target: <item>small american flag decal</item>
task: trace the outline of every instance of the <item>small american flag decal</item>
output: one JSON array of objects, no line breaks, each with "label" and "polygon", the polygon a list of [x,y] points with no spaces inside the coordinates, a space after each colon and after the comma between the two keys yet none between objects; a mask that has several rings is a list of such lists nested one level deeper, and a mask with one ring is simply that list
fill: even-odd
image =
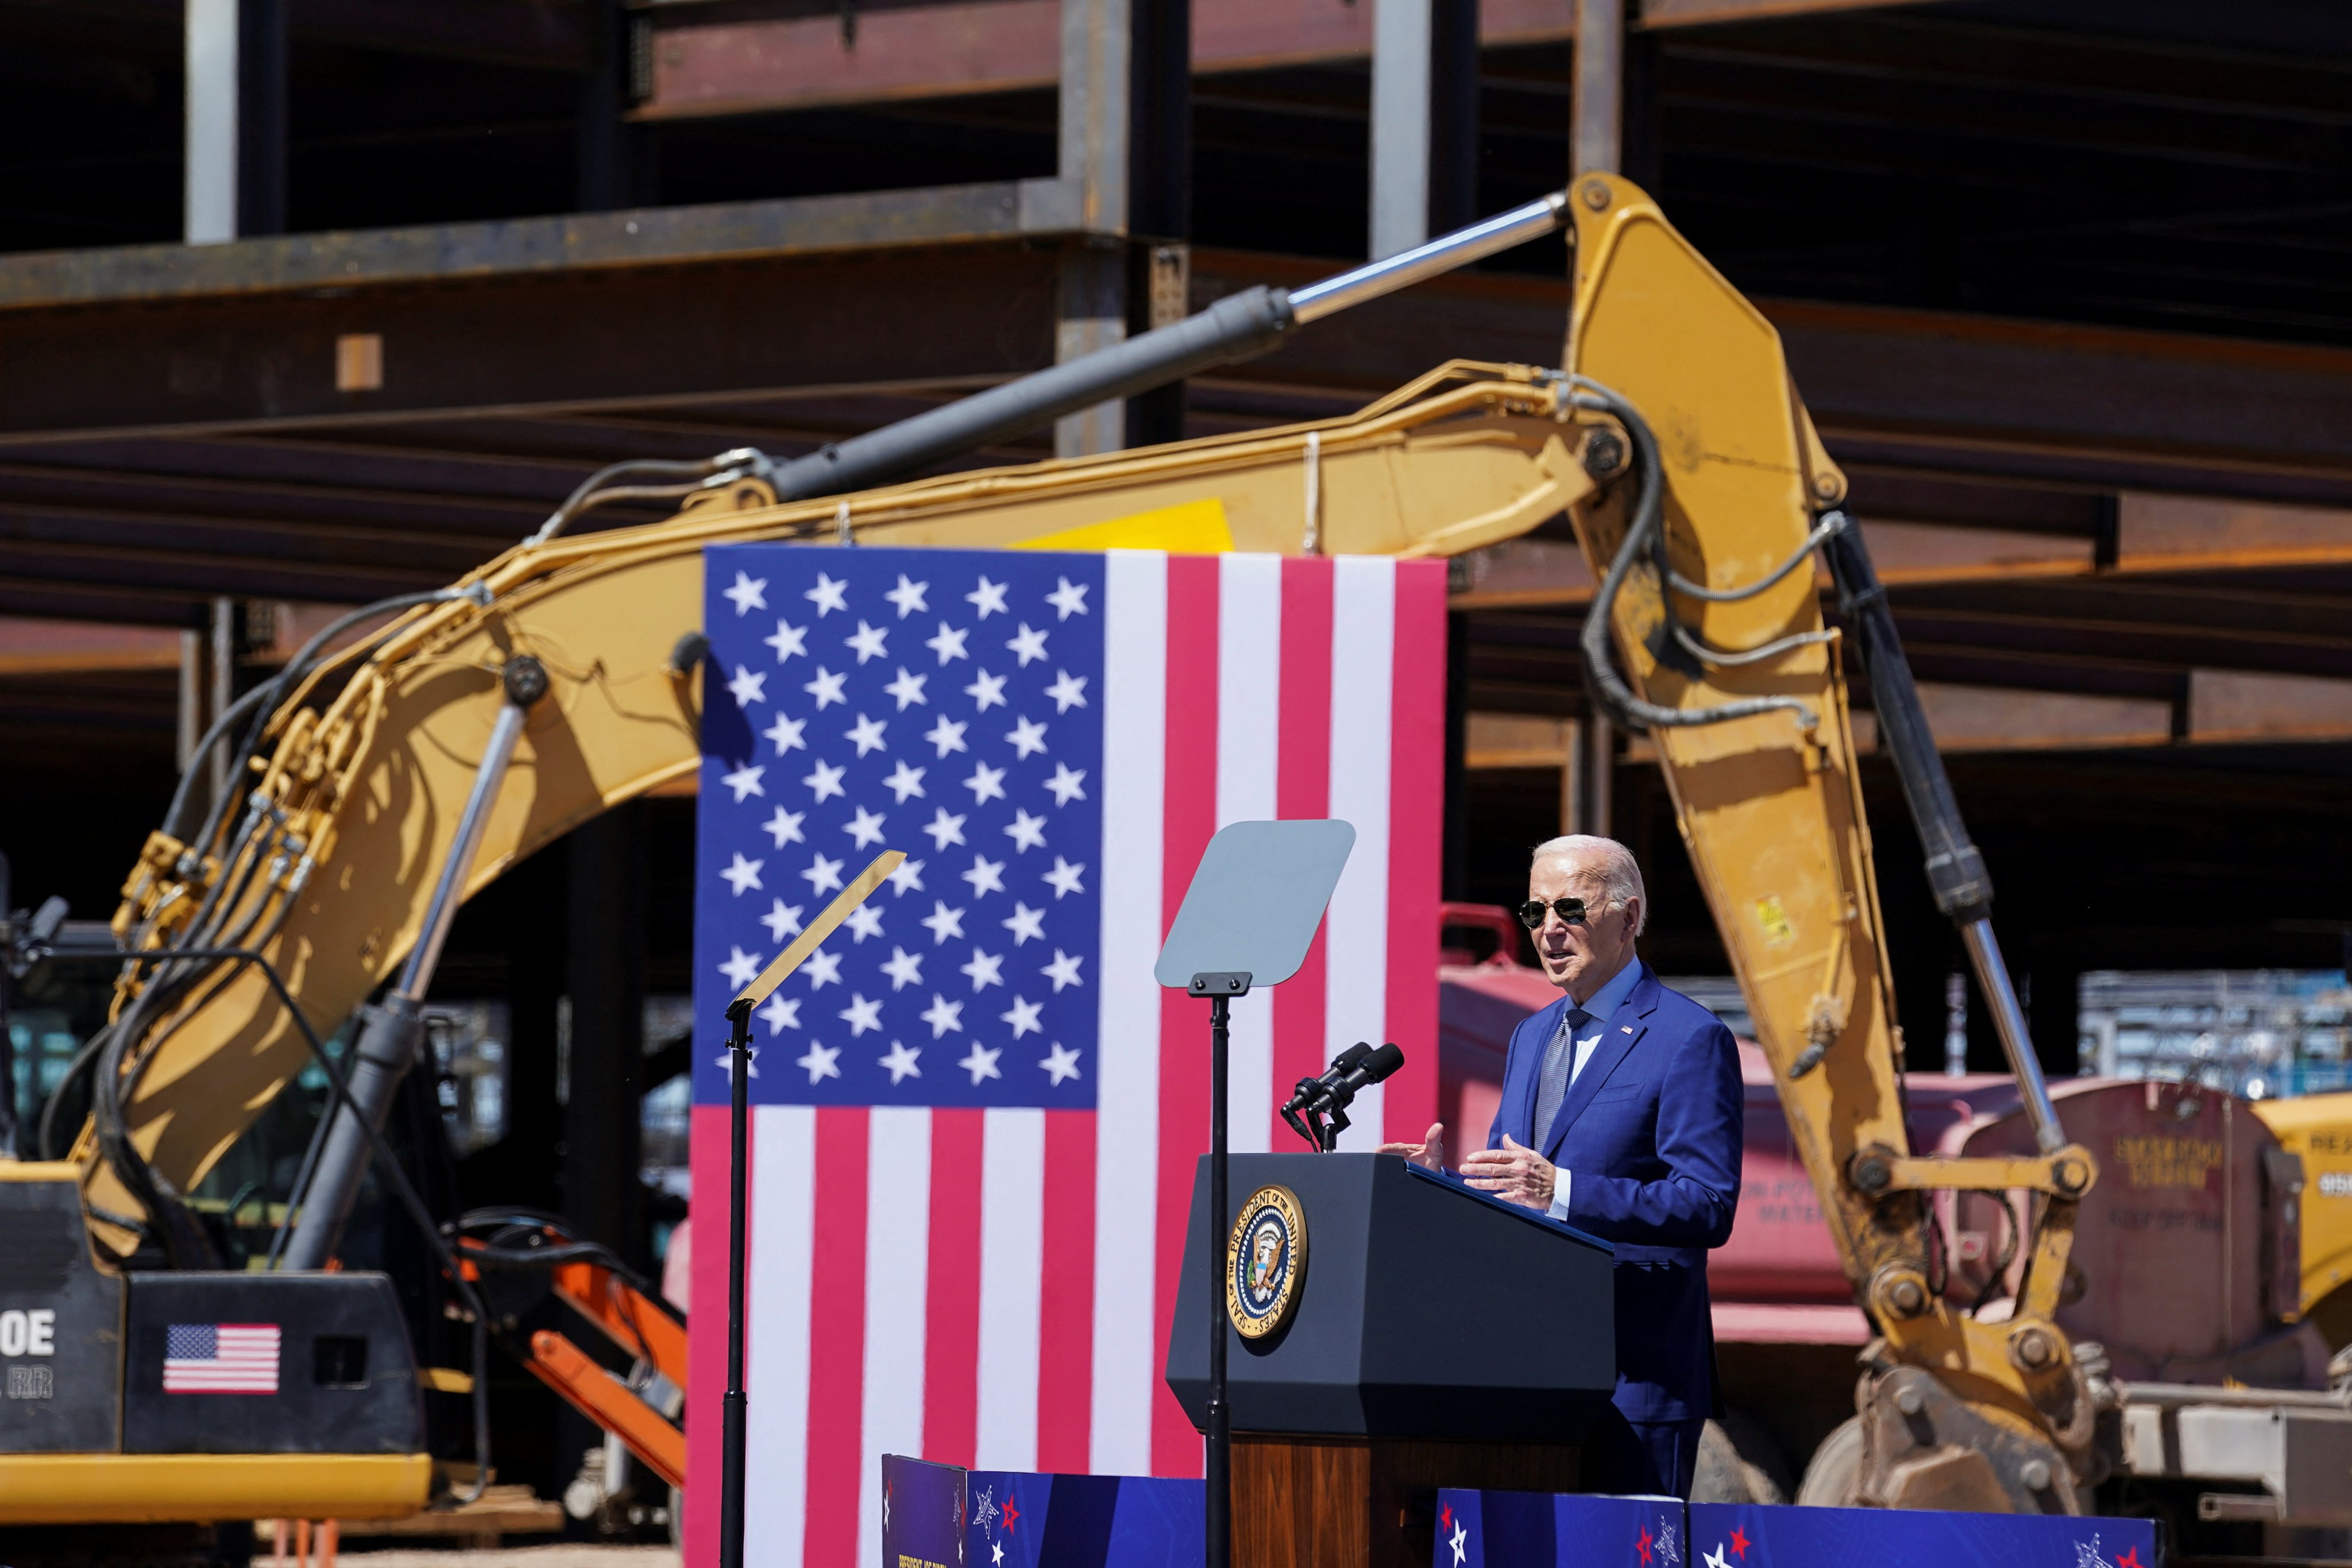
[{"label": "small american flag decal", "polygon": [[172,1324],[167,1327],[163,1390],[167,1394],[275,1394],[278,1389],[280,1330],[276,1324]]}]

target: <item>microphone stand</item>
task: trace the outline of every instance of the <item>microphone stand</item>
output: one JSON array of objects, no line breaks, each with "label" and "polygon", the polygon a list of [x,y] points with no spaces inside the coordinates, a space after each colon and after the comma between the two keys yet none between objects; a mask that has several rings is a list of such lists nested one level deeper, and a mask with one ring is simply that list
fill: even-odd
[{"label": "microphone stand", "polygon": [[727,1384],[723,1399],[723,1428],[720,1568],[742,1568],[747,1430],[747,1395],[744,1387],[744,1311],[746,1261],[746,1170],[748,1155],[748,1084],[751,1058],[749,1023],[756,1001],[747,994],[735,999],[727,1009],[730,1076],[729,1275],[726,1321]]}]

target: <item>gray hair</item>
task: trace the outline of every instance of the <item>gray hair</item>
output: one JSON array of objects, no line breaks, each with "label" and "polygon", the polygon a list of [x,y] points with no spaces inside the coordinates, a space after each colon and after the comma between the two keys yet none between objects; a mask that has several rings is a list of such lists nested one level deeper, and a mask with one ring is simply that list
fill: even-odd
[{"label": "gray hair", "polygon": [[1608,906],[1621,906],[1639,900],[1639,915],[1633,934],[1639,936],[1645,926],[1649,909],[1642,873],[1632,852],[1621,842],[1597,836],[1578,834],[1557,837],[1537,846],[1531,853],[1530,868],[1550,858],[1596,858],[1599,863],[1595,872],[1603,888]]}]

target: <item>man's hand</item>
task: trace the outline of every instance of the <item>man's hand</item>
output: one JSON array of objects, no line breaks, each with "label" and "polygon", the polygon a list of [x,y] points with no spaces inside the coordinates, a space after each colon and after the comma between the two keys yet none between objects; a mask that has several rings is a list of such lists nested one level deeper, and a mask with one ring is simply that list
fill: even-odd
[{"label": "man's hand", "polygon": [[1555,1193],[1557,1167],[1507,1134],[1503,1149],[1474,1151],[1465,1157],[1462,1169],[1469,1184],[1518,1205],[1538,1210],[1549,1210]]},{"label": "man's hand", "polygon": [[1402,1155],[1413,1163],[1433,1171],[1442,1170],[1444,1159],[1444,1127],[1442,1123],[1433,1123],[1429,1129],[1422,1144],[1417,1145],[1407,1142],[1383,1143],[1379,1152]]}]

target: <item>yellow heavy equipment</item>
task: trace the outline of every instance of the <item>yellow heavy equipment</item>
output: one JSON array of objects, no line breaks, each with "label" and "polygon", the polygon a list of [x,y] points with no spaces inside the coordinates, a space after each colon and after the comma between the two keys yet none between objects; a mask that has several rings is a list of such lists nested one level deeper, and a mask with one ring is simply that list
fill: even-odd
[{"label": "yellow heavy equipment", "polygon": [[[251,1478],[236,1491],[156,1502],[133,1476],[163,1347],[142,1292],[299,1289],[366,1278],[324,1272],[396,1083],[421,1049],[419,1010],[456,904],[576,825],[697,768],[703,547],[720,542],[1453,555],[1570,517],[1601,584],[1583,645],[1598,703],[1654,734],[1685,841],[1748,997],[1801,1161],[1870,1323],[1844,1499],[1885,1505],[2074,1512],[2116,1458],[2110,1389],[2057,1326],[2076,1204],[2099,1175],[2091,1153],[2066,1141],[2034,1061],[1989,923],[1990,884],[1954,809],[1844,492],[1795,391],[1774,329],[1623,179],[1591,174],[1570,189],[1410,253],[1297,291],[1253,289],[1169,328],[787,464],[737,451],[698,465],[624,464],[591,481],[534,537],[444,591],[378,607],[393,618],[339,653],[307,652],[228,716],[199,753],[226,746],[239,786],[204,816],[180,800],[131,870],[113,927],[126,954],[111,1023],[87,1053],[96,1110],[64,1164],[20,1167],[0,1194],[43,1193],[76,1241],[67,1273],[91,1302],[72,1322],[98,1373],[56,1395],[91,1413],[78,1427],[0,1426],[0,1520],[386,1511],[428,1501],[414,1423],[385,1405],[365,1482],[338,1500],[258,1431],[190,1465]],[[1572,228],[1574,300],[1560,368],[1452,363],[1349,417],[1093,458],[898,482],[959,451],[1263,349],[1335,310],[1563,226]],[[1841,663],[1851,647],[1865,661],[1880,726],[1929,848],[1931,879],[1993,1000],[2035,1132],[2032,1155],[1945,1160],[1915,1154],[1903,1120],[1897,1034]],[[184,1197],[296,1076],[319,1062],[336,1101],[268,1274],[220,1276]],[[1947,1300],[1930,1197],[1949,1190],[2031,1194],[2024,1283],[2006,1321],[1980,1320]],[[666,493],[685,502],[670,521],[569,537],[572,521],[606,500]],[[1813,569],[1822,556],[1835,580],[1842,626],[1825,624]],[[319,1042],[358,1015],[347,1076]],[[352,1390],[320,1384],[321,1410]]]}]

